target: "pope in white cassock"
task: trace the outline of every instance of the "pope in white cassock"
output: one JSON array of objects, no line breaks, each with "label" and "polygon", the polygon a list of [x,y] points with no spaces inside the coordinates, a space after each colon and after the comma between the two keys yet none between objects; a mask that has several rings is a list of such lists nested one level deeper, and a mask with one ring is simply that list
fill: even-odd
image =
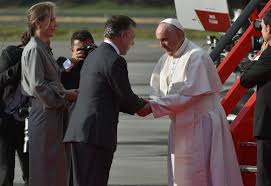
[{"label": "pope in white cassock", "polygon": [[159,60],[154,70],[151,78],[152,98],[150,104],[154,117],[160,117],[168,115],[172,121],[169,132],[168,171],[168,186],[241,186],[243,185],[239,167],[231,135],[224,110],[220,102],[219,92],[222,88],[221,82],[214,65],[208,54],[202,49],[192,42],[185,38],[183,29],[180,23],[175,19],[169,18],[161,21],[156,31],[156,36],[160,43],[160,45],[167,51]]}]

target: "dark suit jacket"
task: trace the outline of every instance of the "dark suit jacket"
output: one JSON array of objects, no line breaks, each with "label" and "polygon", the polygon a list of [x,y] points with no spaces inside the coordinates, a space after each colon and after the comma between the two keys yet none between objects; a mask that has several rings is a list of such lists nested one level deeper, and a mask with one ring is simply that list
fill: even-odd
[{"label": "dark suit jacket", "polygon": [[271,47],[269,46],[261,55],[258,60],[249,64],[241,76],[240,81],[242,86],[247,88],[251,88],[257,85],[257,95],[254,113],[254,127],[253,132],[255,137],[271,138]]},{"label": "dark suit jacket", "polygon": [[81,72],[79,91],[79,93],[75,108],[71,115],[70,122],[63,142],[83,142],[95,144],[115,149],[117,141],[117,128],[119,113],[121,111],[126,113],[133,114],[143,107],[145,104],[144,100],[135,95],[131,89],[128,77],[127,63],[124,58],[118,55],[112,46],[106,43],[102,43],[96,50],[89,54],[84,63]]}]

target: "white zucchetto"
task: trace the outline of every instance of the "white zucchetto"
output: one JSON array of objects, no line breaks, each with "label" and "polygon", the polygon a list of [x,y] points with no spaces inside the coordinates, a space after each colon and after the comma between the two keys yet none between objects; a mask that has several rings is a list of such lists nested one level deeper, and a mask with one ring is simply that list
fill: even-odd
[{"label": "white zucchetto", "polygon": [[179,30],[184,31],[184,29],[180,22],[176,19],[172,18],[168,18],[163,20],[159,23],[166,23],[174,26],[179,29]]}]

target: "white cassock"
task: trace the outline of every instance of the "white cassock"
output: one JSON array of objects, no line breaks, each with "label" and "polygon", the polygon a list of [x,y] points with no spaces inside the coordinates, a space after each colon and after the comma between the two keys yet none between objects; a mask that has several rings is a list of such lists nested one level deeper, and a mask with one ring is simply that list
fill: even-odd
[{"label": "white cassock", "polygon": [[151,78],[152,97],[154,100],[150,102],[154,117],[161,117],[169,114],[171,121],[169,133],[168,172],[168,186],[241,186],[243,185],[240,171],[230,131],[224,110],[220,102],[219,93],[222,88],[222,85],[214,65],[208,54],[186,38],[176,55],[177,59],[164,54],[160,59],[155,68]]}]

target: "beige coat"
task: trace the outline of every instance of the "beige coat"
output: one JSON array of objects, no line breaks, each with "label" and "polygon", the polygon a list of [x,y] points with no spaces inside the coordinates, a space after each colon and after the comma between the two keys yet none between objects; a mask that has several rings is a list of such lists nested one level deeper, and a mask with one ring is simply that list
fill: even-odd
[{"label": "beige coat", "polygon": [[22,56],[22,89],[23,93],[29,96],[31,101],[31,109],[29,117],[29,185],[34,186],[66,186],[67,177],[66,173],[65,150],[63,142],[62,144],[63,134],[63,125],[67,118],[65,118],[65,113],[66,109],[64,97],[64,89],[60,81],[60,72],[50,50],[47,45],[37,38],[32,37],[28,44],[25,47]]}]

